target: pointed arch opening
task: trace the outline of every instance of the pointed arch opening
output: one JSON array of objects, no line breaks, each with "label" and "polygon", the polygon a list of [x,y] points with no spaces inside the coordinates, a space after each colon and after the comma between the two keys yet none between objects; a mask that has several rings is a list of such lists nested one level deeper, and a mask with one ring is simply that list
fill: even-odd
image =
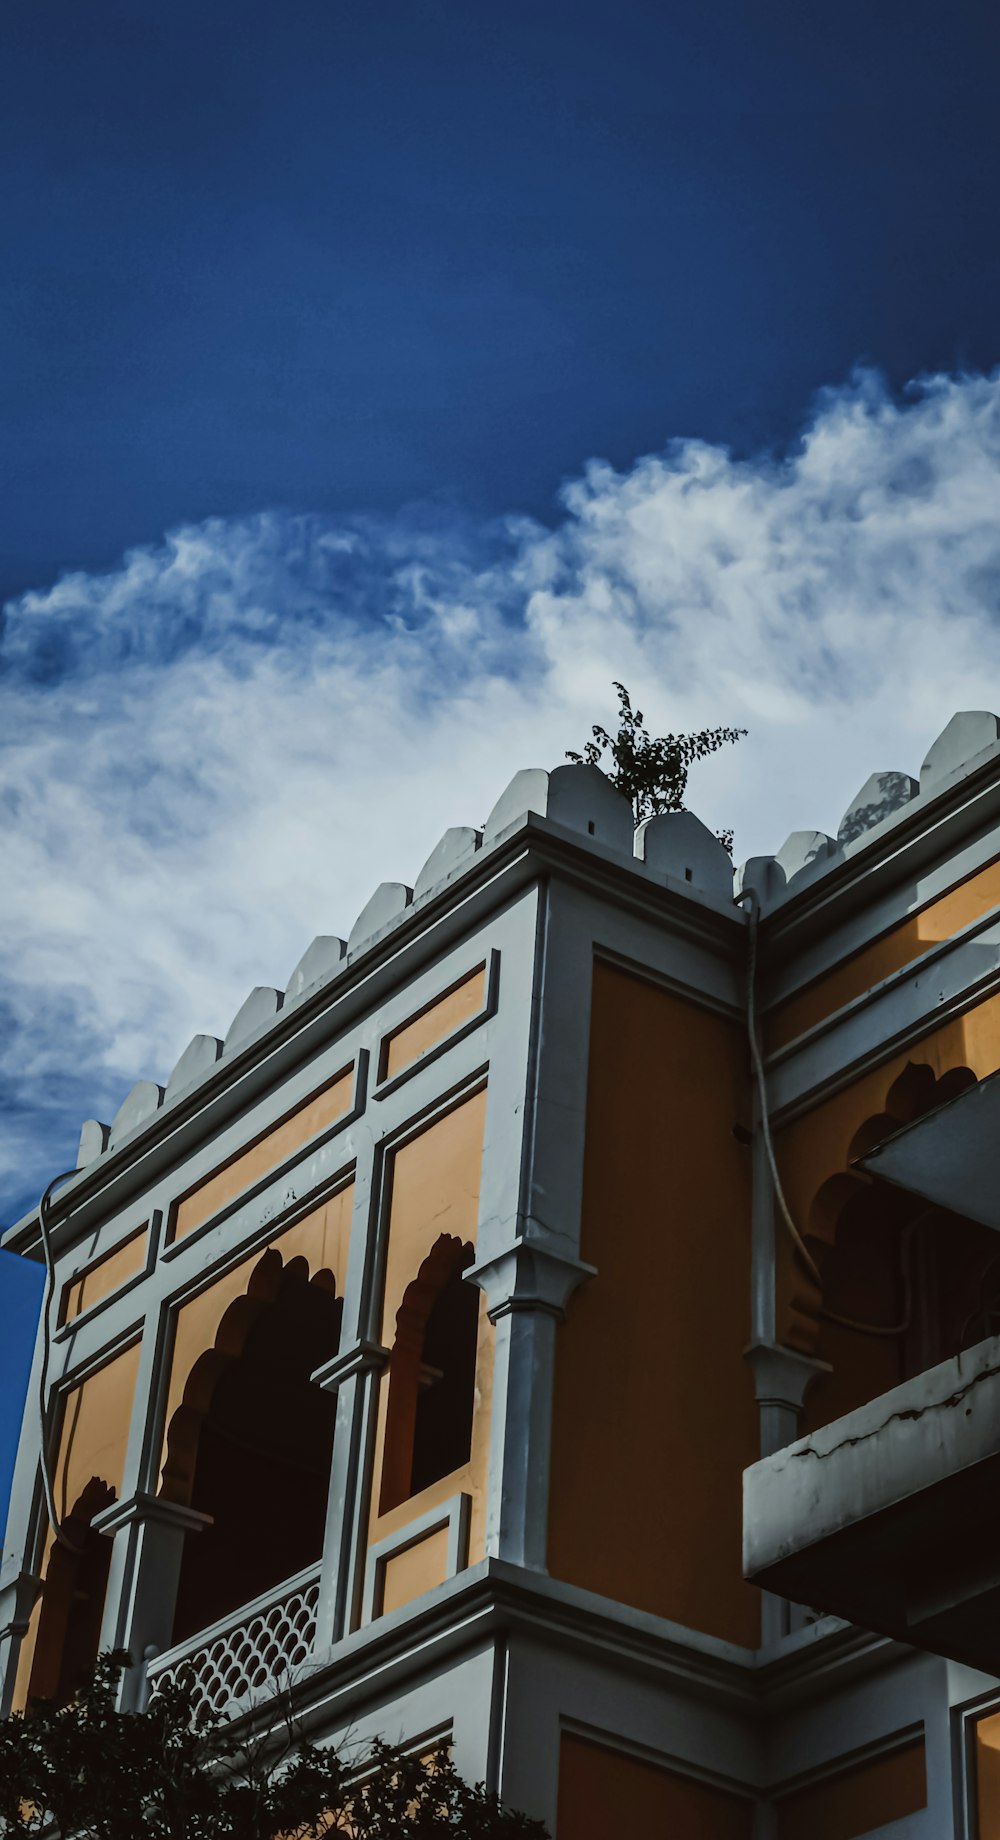
[{"label": "pointed arch opening", "polygon": [[92,1519],[116,1500],[115,1489],[96,1476],[89,1481],[60,1525],[66,1542],[53,1542],[46,1568],[39,1610],[39,1619],[28,1687],[28,1699],[45,1699],[61,1707],[69,1701],[98,1658],[101,1630],[113,1541],[93,1528]]},{"label": "pointed arch opening", "polygon": [[[811,1352],[831,1364],[833,1372],[815,1383],[807,1402],[801,1430],[814,1430],[991,1334],[989,1323],[1000,1320],[1000,1250],[995,1233],[975,1221],[928,1204],[919,1197],[851,1168],[830,1176],[814,1194],[804,1237],[822,1278],[822,1291],[810,1298]],[[852,1165],[896,1131],[952,1099],[977,1081],[969,1067],[957,1066],[937,1077],[927,1064],[909,1063],[888,1088],[882,1109],[861,1122],[851,1138],[848,1156]]]},{"label": "pointed arch opening", "polygon": [[475,1260],[472,1244],[442,1233],[406,1289],[396,1319],[396,1330],[390,1360],[379,1512],[385,1513],[470,1461],[476,1388],[476,1369],[480,1292],[462,1276]]},{"label": "pointed arch opening", "polygon": [[319,1560],[323,1549],[337,1400],[312,1384],[311,1374],[339,1352],[342,1306],[330,1271],[311,1274],[305,1257],[293,1257],[286,1266],[273,1247],[254,1268],[246,1292],[226,1309],[212,1347],[196,1360],[169,1428],[161,1493],[211,1517],[211,1525],[185,1541],[174,1614],[173,1641],[179,1643]]}]

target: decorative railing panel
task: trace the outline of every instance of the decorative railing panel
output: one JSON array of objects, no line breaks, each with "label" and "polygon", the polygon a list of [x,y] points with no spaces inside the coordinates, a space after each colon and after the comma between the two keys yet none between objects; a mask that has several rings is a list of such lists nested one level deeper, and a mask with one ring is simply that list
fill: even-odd
[{"label": "decorative railing panel", "polygon": [[319,1571],[314,1569],[285,1582],[274,1591],[148,1663],[147,1679],[151,1697],[184,1672],[190,1672],[196,1709],[204,1706],[216,1713],[228,1713],[240,1703],[254,1700],[278,1689],[311,1655],[316,1637],[319,1593]]}]

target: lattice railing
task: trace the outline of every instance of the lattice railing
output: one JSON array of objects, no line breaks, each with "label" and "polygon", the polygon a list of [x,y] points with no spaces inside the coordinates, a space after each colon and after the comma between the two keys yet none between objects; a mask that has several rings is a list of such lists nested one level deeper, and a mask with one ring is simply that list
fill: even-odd
[{"label": "lattice railing", "polygon": [[150,1695],[155,1695],[165,1683],[190,1670],[196,1708],[203,1705],[217,1713],[226,1713],[241,1702],[252,1701],[277,1689],[311,1655],[316,1635],[319,1592],[319,1570],[310,1568],[196,1636],[149,1662],[147,1674]]}]

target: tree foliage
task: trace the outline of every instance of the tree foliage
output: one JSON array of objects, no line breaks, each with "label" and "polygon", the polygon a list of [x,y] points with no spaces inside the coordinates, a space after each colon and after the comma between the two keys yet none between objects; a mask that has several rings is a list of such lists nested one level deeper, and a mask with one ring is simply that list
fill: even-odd
[{"label": "tree foliage", "polygon": [[543,1825],[506,1809],[481,1785],[470,1788],[458,1774],[445,1748],[423,1756],[400,1754],[379,1742],[351,1757],[307,1740],[289,1720],[272,1721],[263,1737],[236,1737],[224,1718],[196,1706],[189,1678],[164,1685],[144,1714],[116,1711],[116,1684],[128,1657],[105,1655],[69,1705],[58,1708],[42,1701],[0,1723],[0,1835],[15,1837],[50,1835],[53,1840],[317,1840],[321,1835],[364,1840],[545,1840]]},{"label": "tree foliage", "polygon": [[[603,768],[614,787],[631,802],[635,824],[651,816],[682,809],[690,768],[694,763],[745,737],[746,729],[724,726],[703,729],[693,733],[651,737],[644,725],[643,712],[632,707],[629,693],[622,683],[614,681],[619,698],[619,721],[616,735],[596,723],[592,729],[593,739],[585,745],[583,752],[567,752],[568,760],[600,766],[607,755],[611,764]],[[731,833],[722,838],[731,848]]]}]

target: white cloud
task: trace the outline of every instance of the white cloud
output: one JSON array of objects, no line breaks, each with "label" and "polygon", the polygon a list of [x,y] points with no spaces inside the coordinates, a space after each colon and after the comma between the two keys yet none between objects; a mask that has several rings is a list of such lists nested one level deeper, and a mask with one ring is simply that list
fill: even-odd
[{"label": "white cloud", "polygon": [[73,1149],[79,1115],[109,1116],[135,1076],[163,1077],[195,1029],[221,1033],[252,983],[282,983],[313,932],[346,932],[379,879],[412,879],[445,826],[479,822],[517,766],[555,763],[615,709],[611,678],[624,678],[655,729],[742,722],[750,738],[695,770],[690,802],[712,825],[736,824],[737,855],[776,849],[791,828],[835,829],[842,808],[873,769],[912,770],[952,710],[1000,700],[1000,377],[934,380],[897,405],[869,377],[826,397],[791,457],[740,462],[701,443],[678,445],[619,474],[596,462],[567,490],[557,526],[457,524],[408,517],[387,525],[268,514],[187,528],[102,576],[74,575],[8,606],[0,654],[0,787],[5,871],[0,903],[0,1078],[15,1117],[0,1164],[0,1194],[21,1196]]}]

